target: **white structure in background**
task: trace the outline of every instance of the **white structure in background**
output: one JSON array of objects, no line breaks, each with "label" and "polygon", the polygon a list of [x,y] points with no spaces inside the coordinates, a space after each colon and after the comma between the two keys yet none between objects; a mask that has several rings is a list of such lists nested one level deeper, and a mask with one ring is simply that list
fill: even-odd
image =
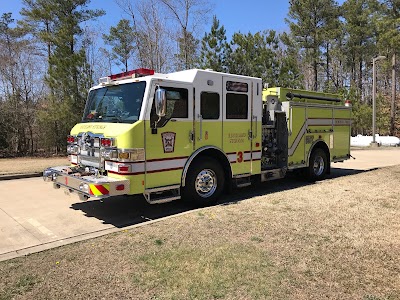
[{"label": "white structure in background", "polygon": [[[400,146],[400,139],[394,136],[379,136],[379,134],[376,134],[375,137],[376,142],[382,146]],[[363,147],[371,146],[370,145],[373,140],[373,136],[368,136],[358,135],[355,137],[351,137],[350,142],[351,147],[352,146]]]}]

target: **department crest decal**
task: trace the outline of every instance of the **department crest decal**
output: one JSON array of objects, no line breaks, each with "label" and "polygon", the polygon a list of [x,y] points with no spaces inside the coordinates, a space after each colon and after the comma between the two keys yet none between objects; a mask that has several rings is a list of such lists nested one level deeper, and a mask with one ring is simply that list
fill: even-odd
[{"label": "department crest decal", "polygon": [[163,143],[164,153],[170,153],[174,152],[174,148],[175,142],[176,133],[172,132],[166,132],[161,134]]}]

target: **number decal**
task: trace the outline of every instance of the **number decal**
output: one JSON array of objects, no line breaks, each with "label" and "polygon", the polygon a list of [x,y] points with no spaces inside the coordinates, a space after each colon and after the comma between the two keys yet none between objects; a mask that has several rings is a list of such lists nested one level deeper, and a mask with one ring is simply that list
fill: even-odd
[{"label": "number decal", "polygon": [[237,152],[237,161],[238,163],[242,163],[243,161],[243,152]]}]

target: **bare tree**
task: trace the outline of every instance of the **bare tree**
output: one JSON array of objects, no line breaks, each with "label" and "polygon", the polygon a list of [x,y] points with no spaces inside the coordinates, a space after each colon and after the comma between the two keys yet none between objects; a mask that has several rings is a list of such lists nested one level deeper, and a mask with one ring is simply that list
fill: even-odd
[{"label": "bare tree", "polygon": [[[137,61],[143,66],[153,68],[157,71],[162,72],[172,69],[185,69],[193,67],[196,56],[198,43],[198,37],[203,34],[204,25],[208,19],[211,11],[212,7],[208,0],[140,0],[133,4],[131,0],[115,0],[119,7],[132,18],[136,34]],[[172,64],[175,57],[176,62]]]},{"label": "bare tree", "polygon": [[171,34],[170,30],[171,24],[169,24],[165,11],[157,0],[144,0],[138,1],[134,4],[129,0],[116,0],[117,4],[125,13],[131,17],[133,23],[133,27],[135,31],[135,63],[140,66],[153,69],[158,72],[166,72],[171,70],[171,63],[173,56],[173,45],[171,42]]},{"label": "bare tree", "polygon": [[0,91],[1,107],[0,123],[6,137],[1,148],[5,148],[7,152],[14,154],[18,153],[25,154],[29,152],[33,153],[35,146],[35,140],[36,106],[43,94],[44,82],[43,84],[44,66],[46,65],[44,56],[40,55],[39,47],[33,38],[25,38],[25,31],[20,28],[12,28],[10,25],[15,21],[11,18],[11,14],[3,14],[0,21],[1,32],[0,37],[0,80],[2,88]]},{"label": "bare tree", "polygon": [[144,43],[137,46],[142,55],[145,65],[159,72],[167,72],[171,70],[173,66],[171,64],[173,57],[173,44],[171,41],[171,31],[164,14],[163,13],[156,0],[151,0],[143,1],[138,3],[137,8],[140,18],[138,22],[137,34]]},{"label": "bare tree", "polygon": [[195,49],[197,46],[198,29],[202,29],[202,25],[206,23],[212,9],[212,7],[208,0],[158,0],[166,7],[171,16],[179,26],[179,29],[176,33],[176,40],[179,47],[178,48],[179,55],[177,56],[178,60],[178,66],[183,66],[180,68],[187,69],[193,67],[193,63],[195,55]]}]

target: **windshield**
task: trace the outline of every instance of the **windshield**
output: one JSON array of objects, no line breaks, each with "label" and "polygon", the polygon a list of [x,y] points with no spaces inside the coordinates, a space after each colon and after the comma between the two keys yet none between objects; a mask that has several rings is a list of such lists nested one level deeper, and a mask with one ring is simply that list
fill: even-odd
[{"label": "windshield", "polygon": [[116,123],[120,122],[125,123],[133,123],[139,119],[140,112],[146,86],[146,82],[137,82],[105,87],[90,91],[84,113],[82,122],[109,122]]}]

